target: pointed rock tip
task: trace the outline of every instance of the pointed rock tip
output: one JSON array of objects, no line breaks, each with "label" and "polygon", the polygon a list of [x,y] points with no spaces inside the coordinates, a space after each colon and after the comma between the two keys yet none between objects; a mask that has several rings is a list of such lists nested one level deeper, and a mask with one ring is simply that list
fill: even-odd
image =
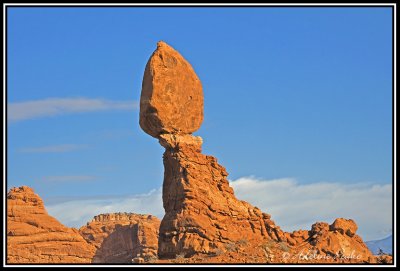
[{"label": "pointed rock tip", "polygon": [[17,187],[12,187],[9,192],[30,192],[34,193],[34,189],[28,186],[24,185],[23,186]]},{"label": "pointed rock tip", "polygon": [[157,41],[157,47],[168,46],[168,44],[167,43],[163,41],[159,41],[158,43]]},{"label": "pointed rock tip", "polygon": [[157,41],[157,47],[158,51],[160,49],[165,49],[169,48],[172,49],[174,48],[170,46],[170,45],[163,41],[159,41],[158,43]]}]

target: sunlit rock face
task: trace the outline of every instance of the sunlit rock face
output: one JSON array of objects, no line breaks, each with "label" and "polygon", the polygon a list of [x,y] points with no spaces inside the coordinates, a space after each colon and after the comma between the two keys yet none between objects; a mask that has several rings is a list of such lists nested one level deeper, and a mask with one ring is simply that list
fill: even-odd
[{"label": "sunlit rock face", "polygon": [[180,53],[164,42],[158,42],[157,48],[149,59],[144,72],[140,104],[140,125],[143,130],[150,135],[157,138],[163,133],[184,134],[190,134],[199,129],[203,119],[203,95],[202,86],[200,81],[191,65],[187,62]]}]

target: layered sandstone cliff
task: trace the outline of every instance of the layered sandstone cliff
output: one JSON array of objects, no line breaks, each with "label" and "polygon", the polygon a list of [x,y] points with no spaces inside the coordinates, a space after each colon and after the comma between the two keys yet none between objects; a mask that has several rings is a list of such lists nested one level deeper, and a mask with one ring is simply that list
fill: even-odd
[{"label": "layered sandstone cliff", "polygon": [[79,232],[88,242],[96,247],[96,252],[93,259],[93,263],[131,263],[136,261],[150,262],[157,258],[158,240],[158,234],[160,222],[159,219],[151,215],[142,215],[131,213],[113,213],[109,214],[101,214],[94,217],[92,221],[88,222],[87,225],[80,228]]},{"label": "layered sandstone cliff", "polygon": [[41,198],[30,188],[26,186],[17,188],[13,188],[8,192],[7,197],[7,263],[91,263],[96,248],[86,242],[76,229],[71,229],[61,224],[54,218],[48,215]]}]

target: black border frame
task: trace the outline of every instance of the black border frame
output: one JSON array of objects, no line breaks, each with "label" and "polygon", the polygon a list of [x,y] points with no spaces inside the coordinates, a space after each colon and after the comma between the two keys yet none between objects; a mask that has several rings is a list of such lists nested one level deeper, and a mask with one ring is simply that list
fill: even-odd
[{"label": "black border frame", "polygon": [[[7,182],[8,177],[7,173],[8,141],[8,122],[8,112],[7,108],[8,102],[8,84],[7,80],[8,76],[7,69],[8,65],[7,50],[8,24],[7,16],[9,8],[162,8],[263,8],[327,8],[331,7],[336,8],[392,8],[392,112],[392,230],[393,264],[367,264],[336,263],[332,264],[328,263],[300,263],[302,264],[290,263],[257,264],[251,263],[193,263],[189,264],[173,263],[166,263],[162,264],[156,263],[135,264],[129,263],[125,264],[117,263],[116,264],[108,263],[97,264],[95,263],[79,264],[31,263],[12,264],[8,263],[6,257],[3,262],[3,267],[20,267],[25,266],[30,267],[37,266],[49,268],[53,267],[80,267],[84,268],[91,267],[120,267],[127,266],[135,268],[140,267],[176,267],[180,268],[185,267],[231,267],[235,266],[242,267],[265,267],[269,268],[277,266],[300,267],[315,267],[319,266],[324,267],[331,266],[343,267],[343,265],[355,267],[366,266],[388,266],[395,267],[397,250],[394,245],[394,241],[396,237],[394,222],[395,196],[394,192],[395,158],[395,148],[394,150],[395,136],[394,130],[395,126],[395,103],[394,99],[395,83],[396,78],[394,58],[395,50],[395,27],[394,20],[396,15],[395,11],[396,3],[372,4],[339,3],[335,5],[331,3],[323,4],[311,4],[305,3],[301,4],[281,3],[270,3],[238,4],[234,5],[217,3],[216,4],[208,3],[195,3],[191,4],[179,3],[167,3],[163,4],[159,3],[152,4],[138,3],[117,3],[109,4],[71,3],[49,4],[45,3],[41,4],[37,3],[29,4],[21,3],[22,4],[3,4],[5,37],[4,43],[5,45],[5,56],[4,60],[5,68],[5,78],[3,78],[5,86],[4,92],[5,96],[5,142],[6,146],[3,146],[5,151],[5,190],[2,195],[6,198]],[[5,227],[5,254],[7,257],[7,223],[4,223]],[[7,202],[5,199],[5,210],[7,210]],[[7,219],[6,214],[3,214],[3,218]]]}]

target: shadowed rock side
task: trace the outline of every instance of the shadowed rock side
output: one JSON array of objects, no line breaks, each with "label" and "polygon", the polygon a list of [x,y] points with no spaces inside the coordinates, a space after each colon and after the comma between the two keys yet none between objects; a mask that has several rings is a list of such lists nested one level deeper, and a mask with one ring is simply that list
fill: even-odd
[{"label": "shadowed rock side", "polygon": [[158,241],[158,234],[160,222],[159,219],[151,215],[142,215],[130,213],[113,213],[109,214],[101,214],[94,217],[94,219],[79,229],[80,234],[91,244],[95,246],[97,250],[93,259],[93,263],[119,263],[148,262],[153,260],[157,257]]},{"label": "shadowed rock side", "polygon": [[[203,100],[197,77],[192,69],[182,69],[189,63],[182,64],[183,57],[169,46],[161,42],[147,64],[144,76],[141,100],[140,125],[146,133],[158,138],[160,143],[165,149],[163,160],[164,164],[163,201],[165,215],[161,222],[159,238],[158,254],[161,259],[188,258],[186,262],[296,262],[296,258],[286,257],[282,252],[300,253],[304,249],[313,249],[319,256],[330,256],[342,253],[346,254],[353,249],[358,253],[357,259],[343,259],[349,262],[371,262],[375,260],[359,236],[355,235],[357,227],[352,220],[338,219],[331,225],[324,223],[316,223],[310,231],[299,231],[291,233],[285,233],[271,220],[269,215],[262,212],[248,203],[237,199],[227,179],[228,174],[223,166],[219,165],[216,158],[201,153],[202,138],[190,134],[200,127],[203,117]],[[332,257],[324,257],[310,260],[310,262],[338,262]],[[187,104],[197,86],[197,98],[193,100],[202,102]],[[245,256],[250,250],[252,254],[253,260]]]},{"label": "shadowed rock side", "polygon": [[16,188],[12,188],[7,195],[7,263],[90,263],[93,257],[95,251],[94,247],[86,242],[76,229],[72,229],[64,226],[54,218],[48,215],[41,198],[30,188],[26,186]]}]

